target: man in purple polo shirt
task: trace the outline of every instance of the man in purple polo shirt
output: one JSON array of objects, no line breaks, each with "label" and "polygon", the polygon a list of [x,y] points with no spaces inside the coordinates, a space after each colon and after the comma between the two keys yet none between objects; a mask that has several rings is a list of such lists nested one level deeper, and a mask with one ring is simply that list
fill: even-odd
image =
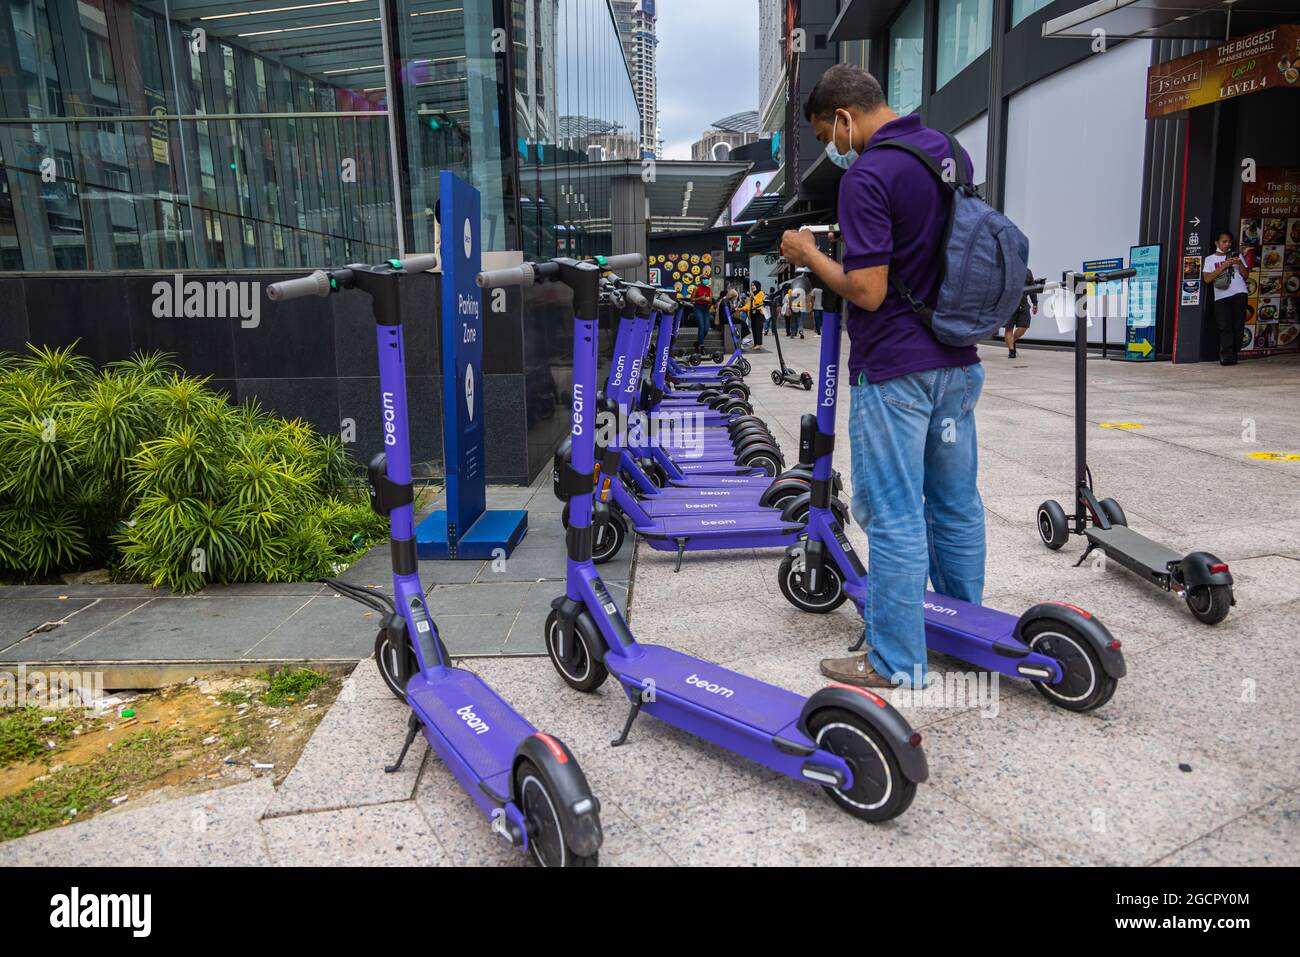
[{"label": "man in purple polo shirt", "polygon": [[[921,686],[927,678],[924,609],[927,576],[940,594],[979,603],[983,591],[985,546],[982,502],[976,486],[977,452],[974,411],[985,377],[975,348],[941,345],[890,282],[891,274],[912,290],[917,301],[934,303],[938,290],[951,193],[919,159],[898,148],[870,148],[892,137],[914,143],[952,169],[946,137],[923,126],[915,114],[899,118],[886,103],[878,80],[859,68],[839,64],[827,70],[810,94],[804,111],[832,161],[844,168],[836,210],[843,240],[841,264],[818,250],[810,232],[789,231],[783,236],[781,254],[795,266],[808,265],[823,284],[844,298],[850,342],[852,506],[869,539],[870,579],[864,614],[867,654],[822,662],[821,671],[832,679],[864,687]],[[965,153],[954,160],[972,168]]]}]

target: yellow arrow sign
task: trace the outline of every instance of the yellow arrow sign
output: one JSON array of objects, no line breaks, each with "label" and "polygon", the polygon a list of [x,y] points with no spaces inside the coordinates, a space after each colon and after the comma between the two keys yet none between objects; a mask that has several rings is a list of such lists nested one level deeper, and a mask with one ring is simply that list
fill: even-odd
[{"label": "yellow arrow sign", "polygon": [[1100,428],[1111,429],[1139,429],[1145,426],[1139,423],[1125,422],[1103,422],[1098,424]]},{"label": "yellow arrow sign", "polygon": [[1254,452],[1248,453],[1246,457],[1252,459],[1268,461],[1285,461],[1287,462],[1300,461],[1300,454],[1294,453],[1287,453],[1266,451],[1268,452]]},{"label": "yellow arrow sign", "polygon": [[1139,340],[1128,345],[1128,351],[1137,353],[1144,356],[1149,355],[1153,350],[1152,344],[1146,340]]}]

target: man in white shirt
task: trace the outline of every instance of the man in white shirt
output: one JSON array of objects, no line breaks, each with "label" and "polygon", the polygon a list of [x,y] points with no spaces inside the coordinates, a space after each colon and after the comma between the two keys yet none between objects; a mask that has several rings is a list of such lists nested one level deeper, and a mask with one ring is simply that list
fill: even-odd
[{"label": "man in white shirt", "polygon": [[1225,231],[1218,234],[1216,241],[1216,252],[1205,258],[1203,265],[1203,280],[1212,286],[1214,291],[1214,312],[1219,331],[1221,365],[1232,365],[1236,363],[1244,332],[1248,290],[1246,279],[1246,268],[1239,256],[1231,252],[1232,235]]},{"label": "man in white shirt", "polygon": [[823,291],[821,286],[815,286],[812,292],[812,307],[815,331],[817,335],[821,335],[823,315]]}]

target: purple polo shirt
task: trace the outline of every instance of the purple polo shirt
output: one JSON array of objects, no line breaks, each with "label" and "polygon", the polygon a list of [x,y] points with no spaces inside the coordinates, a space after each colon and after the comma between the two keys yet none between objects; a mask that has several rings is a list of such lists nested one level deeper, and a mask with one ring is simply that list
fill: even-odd
[{"label": "purple polo shirt", "polygon": [[[918,158],[898,149],[878,149],[863,153],[841,179],[838,197],[838,218],[843,237],[842,262],[845,272],[887,264],[891,275],[896,275],[920,301],[933,305],[938,291],[943,239],[951,207],[951,193]],[[863,370],[872,384],[923,370],[970,365],[979,362],[976,346],[952,347],[940,343],[891,284],[880,308],[870,312],[847,301],[847,325],[850,341],[849,370],[852,383]],[[868,145],[889,138],[904,138],[931,153],[940,164],[948,157],[948,142],[941,132],[922,126],[918,115],[911,114],[886,123],[873,135]],[[968,176],[973,175],[970,159],[962,150]]]}]

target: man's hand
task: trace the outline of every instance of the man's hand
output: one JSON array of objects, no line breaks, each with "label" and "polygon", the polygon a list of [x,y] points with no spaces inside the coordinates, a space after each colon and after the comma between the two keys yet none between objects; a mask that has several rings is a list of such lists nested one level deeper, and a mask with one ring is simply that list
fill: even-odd
[{"label": "man's hand", "polygon": [[801,267],[809,265],[817,251],[815,236],[812,232],[804,230],[786,230],[783,235],[781,243],[781,256],[794,267]]}]

